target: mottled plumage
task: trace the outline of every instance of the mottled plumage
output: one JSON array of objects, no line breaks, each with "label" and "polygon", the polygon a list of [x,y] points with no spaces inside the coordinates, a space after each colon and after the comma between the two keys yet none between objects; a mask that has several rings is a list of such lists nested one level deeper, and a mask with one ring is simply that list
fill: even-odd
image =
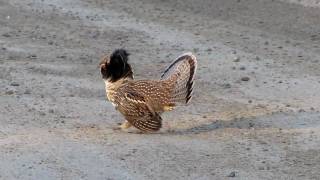
[{"label": "mottled plumage", "polygon": [[190,53],[183,54],[174,61],[163,73],[160,80],[133,80],[133,72],[130,65],[128,63],[128,53],[122,49],[118,49],[112,53],[110,57],[104,57],[101,63],[100,62],[101,73],[106,85],[106,90],[107,98],[124,117],[125,117],[126,121],[120,128],[129,128],[131,125],[145,132],[158,131],[162,125],[161,113],[165,111],[169,111],[179,104],[187,104],[190,100],[192,96],[194,75],[196,71],[197,63],[195,56]]}]

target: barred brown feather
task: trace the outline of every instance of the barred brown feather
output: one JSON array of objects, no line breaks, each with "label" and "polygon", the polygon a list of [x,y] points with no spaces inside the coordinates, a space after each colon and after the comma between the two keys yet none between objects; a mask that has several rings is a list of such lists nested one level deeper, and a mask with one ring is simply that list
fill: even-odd
[{"label": "barred brown feather", "polygon": [[160,116],[156,113],[153,115],[154,114],[149,114],[142,117],[140,117],[136,119],[128,119],[129,123],[131,120],[132,125],[139,129],[143,131],[149,131],[147,132],[157,131],[161,128],[162,124],[162,120]]},{"label": "barred brown feather", "polygon": [[[174,61],[163,73],[160,80],[133,80],[131,76],[127,76],[128,72],[132,72],[131,67],[126,61],[118,61],[122,59],[121,52],[126,52],[122,50],[114,52],[112,57],[118,57],[116,58],[109,58],[110,61],[106,60],[100,65],[102,74],[105,81],[107,97],[113,104],[120,113],[124,116],[127,121],[124,127],[129,127],[132,125],[142,131],[147,132],[158,131],[162,125],[162,119],[160,115],[162,112],[171,110],[179,103],[187,104],[190,100],[192,96],[194,81],[197,65],[196,57],[190,53],[183,54]],[[107,69],[111,67],[121,68],[121,76],[116,76],[119,71],[113,68],[111,72]],[[119,63],[125,66],[110,66],[113,64]],[[112,78],[113,77],[122,77],[118,79]]]},{"label": "barred brown feather", "polygon": [[172,94],[172,100],[176,102],[182,102],[187,104],[190,100],[192,97],[193,87],[194,83],[194,79],[197,66],[197,61],[195,56],[191,53],[185,53],[176,59],[164,72],[161,77],[162,80],[166,80],[169,81],[174,84]]}]

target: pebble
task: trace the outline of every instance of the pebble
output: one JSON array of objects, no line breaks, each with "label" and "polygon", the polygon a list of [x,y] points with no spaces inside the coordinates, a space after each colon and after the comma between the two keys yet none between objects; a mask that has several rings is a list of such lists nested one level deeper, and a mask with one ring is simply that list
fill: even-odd
[{"label": "pebble", "polygon": [[232,171],[234,172],[232,172],[227,176],[230,177],[235,177],[236,176],[236,172]]},{"label": "pebble", "polygon": [[240,56],[239,58],[238,56],[234,58],[233,62],[239,62],[240,60]]},{"label": "pebble", "polygon": [[57,58],[65,59],[67,57],[64,55],[59,55],[61,56],[57,56]]},{"label": "pebble", "polygon": [[254,127],[254,123],[253,122],[249,122],[249,126],[250,128]]},{"label": "pebble", "polygon": [[11,37],[11,35],[7,33],[6,33],[1,36],[7,37]]},{"label": "pebble", "polygon": [[244,81],[249,81],[251,79],[248,77],[242,77],[241,80]]},{"label": "pebble", "polygon": [[19,86],[21,84],[14,82],[13,82],[9,85],[14,86]]},{"label": "pebble", "polygon": [[10,95],[14,94],[14,91],[12,90],[8,90],[10,91],[6,91],[5,94]]},{"label": "pebble", "polygon": [[31,94],[31,92],[28,88],[27,90],[25,90],[24,94]]},{"label": "pebble", "polygon": [[49,113],[54,113],[54,110],[53,109],[49,109]]},{"label": "pebble", "polygon": [[223,87],[224,88],[229,89],[227,88],[231,88],[231,84],[227,83],[222,85]]},{"label": "pebble", "polygon": [[245,66],[241,66],[240,69],[241,70],[245,70],[247,68]]},{"label": "pebble", "polygon": [[37,55],[33,54],[31,55],[30,55],[26,58],[35,59],[37,58]]}]

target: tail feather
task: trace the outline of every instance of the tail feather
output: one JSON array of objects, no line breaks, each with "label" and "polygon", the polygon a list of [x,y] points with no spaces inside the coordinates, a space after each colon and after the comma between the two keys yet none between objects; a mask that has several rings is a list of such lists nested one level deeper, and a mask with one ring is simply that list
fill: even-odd
[{"label": "tail feather", "polygon": [[161,77],[161,80],[166,80],[173,84],[173,88],[171,100],[176,103],[186,103],[186,104],[191,100],[192,96],[194,81],[194,79],[197,67],[197,61],[195,56],[191,53],[185,53],[177,58],[164,72]]}]

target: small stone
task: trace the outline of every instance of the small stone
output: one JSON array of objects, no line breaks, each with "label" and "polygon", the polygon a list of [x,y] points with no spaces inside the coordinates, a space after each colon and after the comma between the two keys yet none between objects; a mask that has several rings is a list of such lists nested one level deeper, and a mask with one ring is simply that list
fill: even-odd
[{"label": "small stone", "polygon": [[239,62],[240,61],[240,57],[236,56],[233,61],[234,62]]},{"label": "small stone", "polygon": [[10,95],[14,94],[14,91],[12,90],[8,90],[10,91],[6,91],[5,94]]},{"label": "small stone", "polygon": [[210,52],[213,50],[210,48],[208,48],[207,51]]},{"label": "small stone", "polygon": [[44,95],[43,94],[39,97],[44,98]]},{"label": "small stone", "polygon": [[27,90],[25,90],[24,94],[31,94],[31,92],[28,88]]},{"label": "small stone", "polygon": [[54,110],[53,109],[49,109],[49,113],[54,113]]},{"label": "small stone", "polygon": [[207,118],[207,116],[205,115],[201,116],[204,118]]},{"label": "small stone", "polygon": [[14,82],[13,82],[9,85],[14,86],[19,86],[21,84]]},{"label": "small stone", "polygon": [[248,100],[248,103],[252,103],[252,100]]},{"label": "small stone", "polygon": [[37,57],[37,55],[33,54],[28,56],[27,57],[27,58],[34,59],[38,58]]},{"label": "small stone", "polygon": [[241,66],[240,69],[241,70],[245,70],[247,68],[245,66]]},{"label": "small stone", "polygon": [[1,36],[5,37],[10,37],[12,36],[8,33],[6,33]]},{"label": "small stone", "polygon": [[232,172],[227,176],[230,177],[235,177],[236,176],[236,172],[232,171],[234,172]]},{"label": "small stone", "polygon": [[57,56],[57,58],[65,59],[67,57],[64,55],[59,55],[61,56]]},{"label": "small stone", "polygon": [[249,122],[249,126],[250,128],[254,127],[254,123],[253,122]]},{"label": "small stone", "polygon": [[227,88],[231,88],[231,84],[227,83],[222,85],[223,87],[224,88],[229,89]]},{"label": "small stone", "polygon": [[47,115],[43,112],[40,112],[41,117],[42,116],[43,116]]},{"label": "small stone", "polygon": [[249,81],[251,79],[248,77],[242,77],[241,80],[244,81]]},{"label": "small stone", "polygon": [[66,122],[63,120],[59,122],[63,123],[61,124],[64,124]]},{"label": "small stone", "polygon": [[260,57],[256,56],[255,58],[258,62],[260,59]]}]

